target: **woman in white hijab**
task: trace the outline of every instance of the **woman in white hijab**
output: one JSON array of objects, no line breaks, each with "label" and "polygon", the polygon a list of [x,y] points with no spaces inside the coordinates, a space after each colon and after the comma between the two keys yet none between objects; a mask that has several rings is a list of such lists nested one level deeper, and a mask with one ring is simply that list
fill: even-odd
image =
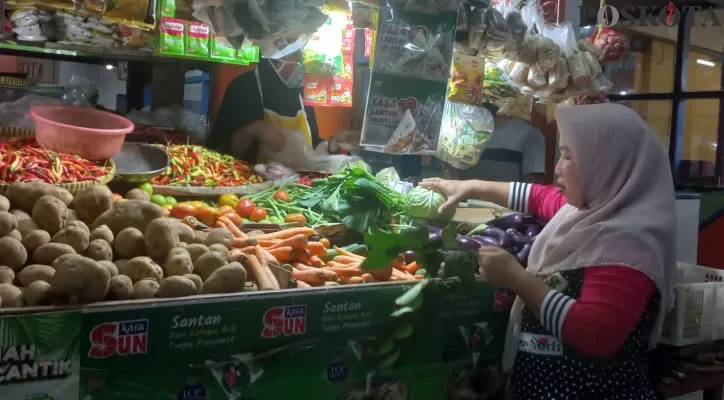
[{"label": "woman in white hijab", "polygon": [[648,125],[631,109],[616,103],[558,108],[557,113],[561,156],[556,168],[558,188],[533,184],[474,181],[444,181],[436,178],[424,181],[421,185],[447,194],[448,200],[442,209],[467,198],[485,199],[550,221],[534,242],[525,270],[506,250],[489,247],[480,250],[478,259],[481,273],[491,284],[514,291],[517,295],[510,317],[503,367],[512,371],[511,382],[515,399],[659,399],[649,379],[649,351],[657,344],[663,320],[672,304],[675,267],[675,194],[666,151]]}]

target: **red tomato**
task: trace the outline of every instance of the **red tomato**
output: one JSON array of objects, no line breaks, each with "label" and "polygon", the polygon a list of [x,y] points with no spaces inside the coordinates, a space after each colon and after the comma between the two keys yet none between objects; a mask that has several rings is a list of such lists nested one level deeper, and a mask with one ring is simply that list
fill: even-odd
[{"label": "red tomato", "polygon": [[171,215],[176,218],[181,219],[188,216],[196,216],[196,210],[197,208],[193,205],[189,203],[178,203],[172,207],[171,211]]},{"label": "red tomato", "polygon": [[286,216],[285,221],[287,223],[296,223],[300,226],[304,226],[306,223],[306,217],[303,215],[299,213],[291,213]]},{"label": "red tomato", "polygon": [[291,202],[290,201],[290,197],[287,191],[283,190],[278,190],[274,193],[273,197],[274,199],[287,203]]},{"label": "red tomato", "polygon": [[263,220],[266,219],[267,215],[267,211],[263,208],[255,208],[249,217],[250,220],[254,222],[258,222]]},{"label": "red tomato", "polygon": [[223,205],[218,208],[219,213],[222,214],[232,213],[235,211],[234,208],[228,205]]},{"label": "red tomato", "polygon": [[236,213],[243,218],[249,218],[253,212],[255,208],[254,202],[248,199],[243,199],[239,201],[239,202],[236,208]]},{"label": "red tomato", "polygon": [[231,213],[226,213],[222,215],[227,218],[231,221],[236,225],[238,226],[242,224],[242,217],[238,215],[238,214],[234,212],[229,212]]},{"label": "red tomato", "polygon": [[205,206],[207,207],[198,207],[196,210],[196,217],[199,221],[208,226],[213,227],[219,214],[217,209],[211,207]]}]

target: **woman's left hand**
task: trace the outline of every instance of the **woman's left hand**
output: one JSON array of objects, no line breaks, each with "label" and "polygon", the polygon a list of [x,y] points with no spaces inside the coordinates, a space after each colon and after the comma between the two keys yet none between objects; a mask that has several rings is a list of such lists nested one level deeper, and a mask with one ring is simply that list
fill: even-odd
[{"label": "woman's left hand", "polygon": [[501,248],[492,246],[483,246],[478,251],[477,255],[479,267],[479,271],[483,278],[494,286],[506,289],[512,289],[518,281],[526,272],[525,268],[518,262],[516,258],[507,251]]}]

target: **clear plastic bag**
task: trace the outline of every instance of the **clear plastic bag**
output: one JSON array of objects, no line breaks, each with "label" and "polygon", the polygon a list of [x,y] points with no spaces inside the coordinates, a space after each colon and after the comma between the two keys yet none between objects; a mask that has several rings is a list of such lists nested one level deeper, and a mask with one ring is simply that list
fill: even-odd
[{"label": "clear plastic bag", "polygon": [[439,15],[431,15],[400,10],[393,10],[387,7],[381,7],[380,12],[379,25],[375,41],[375,48],[373,70],[378,71],[391,72],[439,80],[447,80],[449,76],[450,66],[453,50],[454,34],[457,17],[455,13],[446,13]]},{"label": "clear plastic bag", "polygon": [[81,76],[73,74],[67,84],[66,84],[62,98],[65,104],[68,104],[80,106],[95,106],[98,100],[99,94],[94,82]]},{"label": "clear plastic bag", "polygon": [[487,44],[488,47],[496,48],[504,45],[513,39],[511,29],[502,13],[494,7],[489,7],[485,12],[484,24],[486,28]]},{"label": "clear plastic bag", "polygon": [[486,108],[470,105],[446,102],[444,110],[438,149],[436,157],[458,169],[466,169],[475,166],[478,162],[487,142],[493,134],[494,122],[493,116]]}]

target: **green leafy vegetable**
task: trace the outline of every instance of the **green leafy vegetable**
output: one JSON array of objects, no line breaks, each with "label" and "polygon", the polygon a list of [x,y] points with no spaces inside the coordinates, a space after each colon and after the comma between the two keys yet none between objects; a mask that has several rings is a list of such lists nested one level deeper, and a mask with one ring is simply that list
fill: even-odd
[{"label": "green leafy vegetable", "polygon": [[400,213],[406,208],[407,198],[403,195],[389,189],[375,180],[374,176],[359,167],[348,166],[323,181],[316,181],[312,189],[307,192],[298,202],[303,206],[313,209],[331,220],[343,223],[351,230],[363,232],[371,228],[380,228],[390,224],[394,216]]},{"label": "green leafy vegetable", "polygon": [[425,189],[418,186],[412,189],[408,194],[408,207],[405,213],[411,217],[429,219],[436,219],[441,217],[438,212],[439,207],[447,200],[445,196],[437,192]]}]

